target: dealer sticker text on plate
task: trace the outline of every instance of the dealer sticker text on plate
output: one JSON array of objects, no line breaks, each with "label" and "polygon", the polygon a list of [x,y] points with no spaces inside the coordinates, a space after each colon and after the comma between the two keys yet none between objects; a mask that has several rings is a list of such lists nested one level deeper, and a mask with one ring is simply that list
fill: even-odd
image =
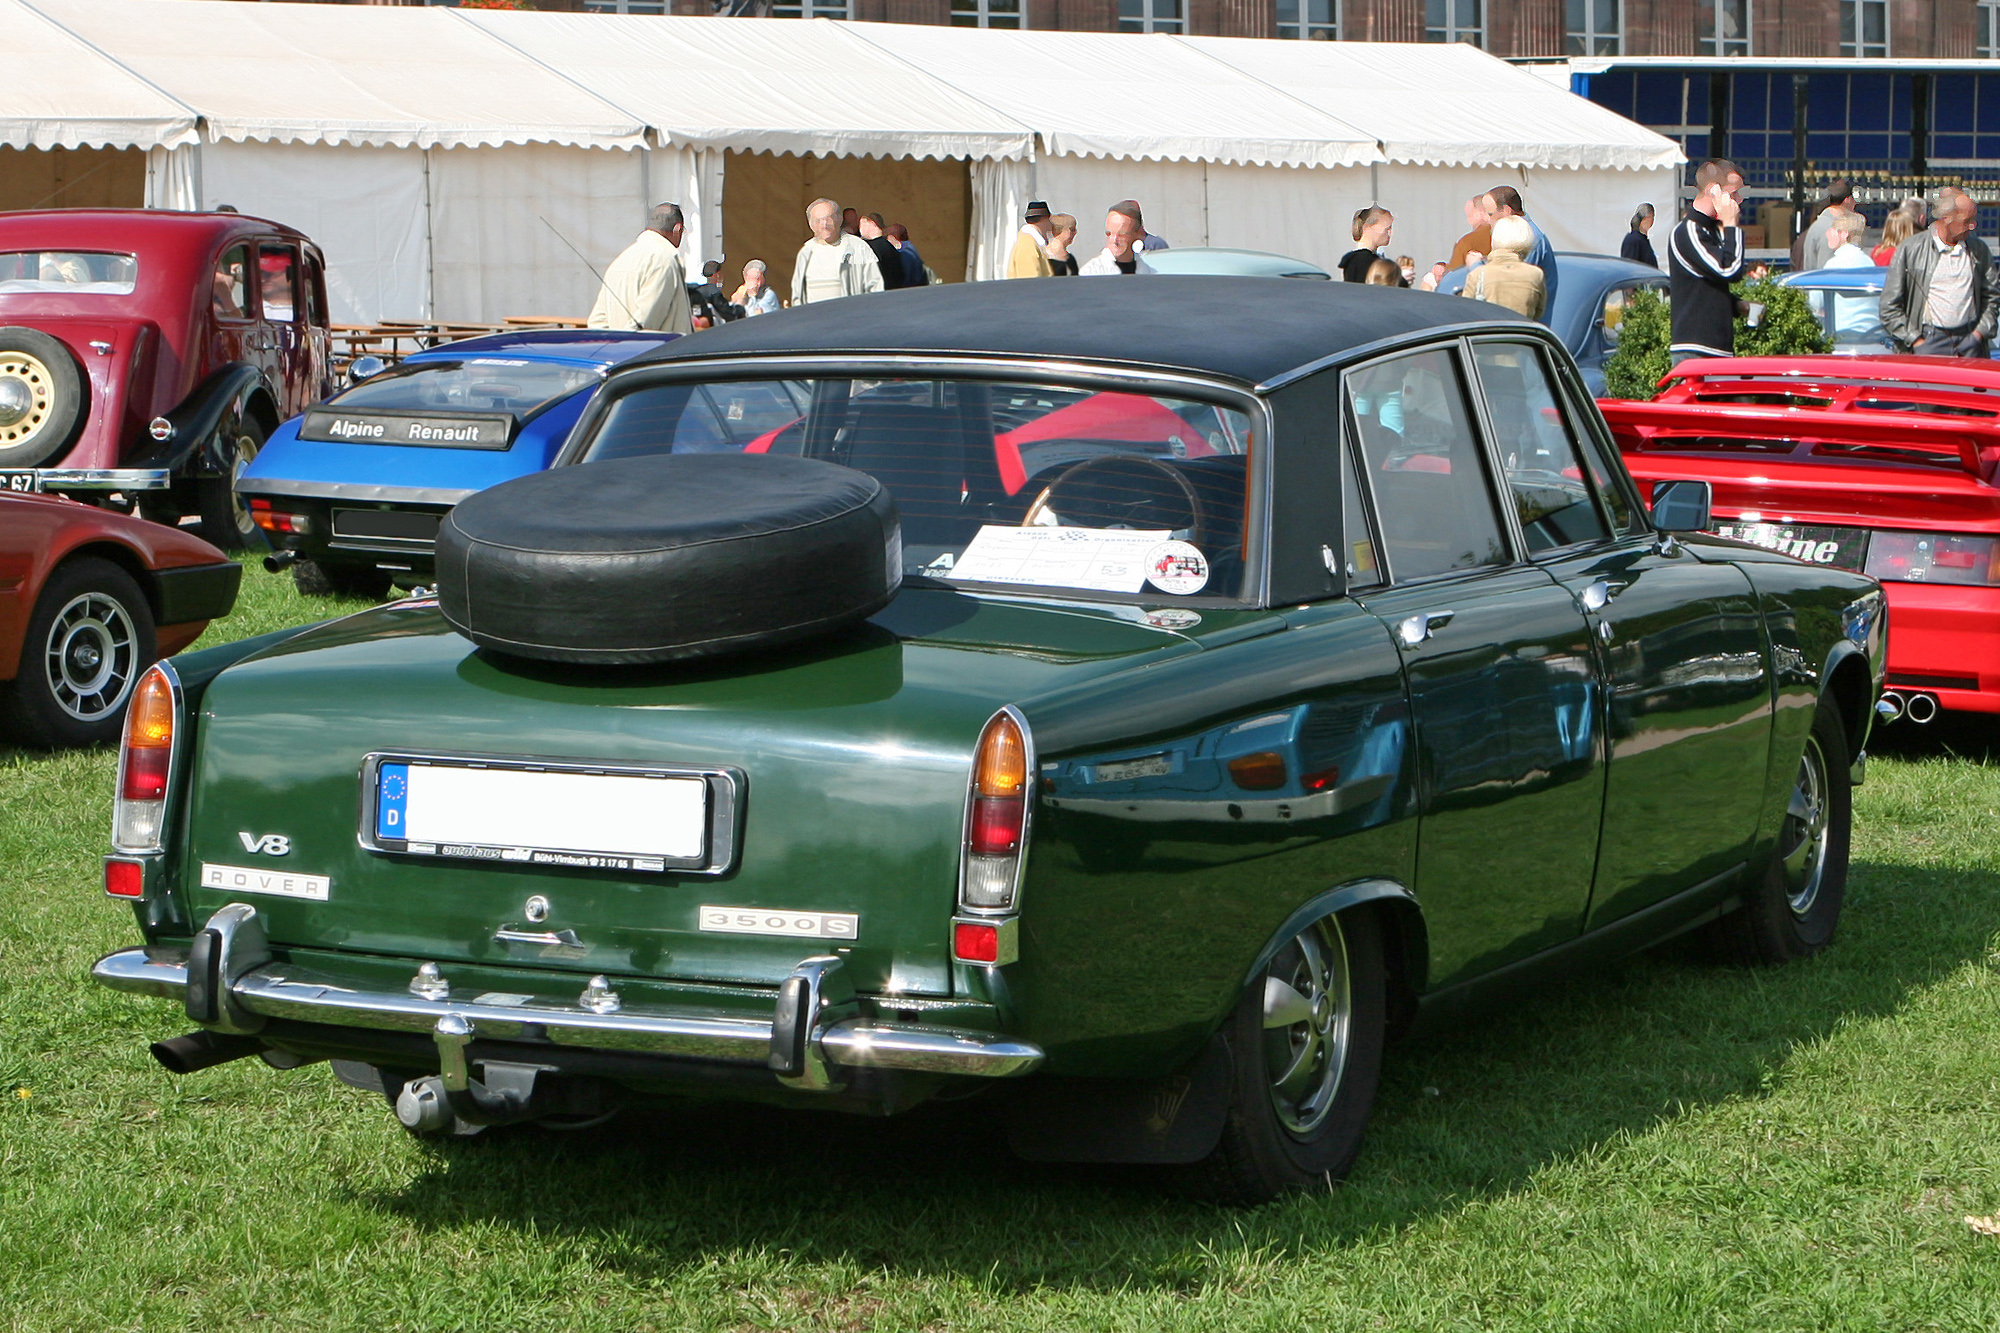
[{"label": "dealer sticker text on plate", "polygon": [[714,932],[856,940],[858,936],[858,915],[849,913],[803,912],[726,906],[702,905],[699,909],[699,929],[704,932]]},{"label": "dealer sticker text on plate", "polygon": [[203,862],[201,870],[201,887],[226,892],[241,892],[266,894],[321,901],[329,899],[330,877],[210,863]]}]

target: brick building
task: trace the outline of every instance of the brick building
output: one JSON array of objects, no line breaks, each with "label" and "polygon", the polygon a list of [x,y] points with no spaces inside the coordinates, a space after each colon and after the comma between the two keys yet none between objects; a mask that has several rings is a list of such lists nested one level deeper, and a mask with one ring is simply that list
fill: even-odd
[{"label": "brick building", "polygon": [[[976,26],[1176,32],[1204,35],[1381,41],[1466,41],[1505,58],[1558,58],[1566,56],[1676,56],[1977,58],[2000,57],[2000,0],[530,0],[536,9],[596,12],[702,14],[722,12]],[[452,4],[459,0],[326,0],[331,3]]]}]

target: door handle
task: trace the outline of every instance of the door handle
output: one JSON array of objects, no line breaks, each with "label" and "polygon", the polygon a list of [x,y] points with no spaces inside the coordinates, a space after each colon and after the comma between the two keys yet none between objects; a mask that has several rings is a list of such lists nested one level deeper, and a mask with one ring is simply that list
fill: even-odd
[{"label": "door handle", "polygon": [[1583,588],[1580,598],[1585,611],[1601,611],[1608,603],[1628,586],[1625,582],[1600,579]]},{"label": "door handle", "polygon": [[1430,639],[1437,630],[1446,626],[1455,615],[1454,611],[1447,609],[1437,611],[1417,613],[1400,621],[1395,632],[1403,646],[1413,648]]},{"label": "door handle", "polygon": [[531,945],[563,949],[581,949],[586,947],[573,930],[566,929],[558,931],[528,931],[510,928],[502,928],[494,932],[492,938],[495,942]]}]

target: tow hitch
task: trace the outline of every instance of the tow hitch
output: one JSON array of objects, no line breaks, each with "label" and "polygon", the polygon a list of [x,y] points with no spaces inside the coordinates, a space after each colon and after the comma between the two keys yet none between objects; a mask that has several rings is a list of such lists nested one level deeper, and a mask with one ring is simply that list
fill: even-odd
[{"label": "tow hitch", "polygon": [[556,1072],[552,1066],[487,1060],[481,1062],[481,1077],[473,1078],[465,1050],[473,1038],[472,1025],[462,1016],[448,1012],[437,1020],[433,1034],[440,1056],[440,1074],[408,1081],[396,1098],[395,1111],[400,1122],[414,1134],[439,1135],[451,1132],[458,1123],[486,1126],[504,1125],[553,1116],[595,1116],[605,1111],[595,1082],[543,1079],[539,1076]]}]

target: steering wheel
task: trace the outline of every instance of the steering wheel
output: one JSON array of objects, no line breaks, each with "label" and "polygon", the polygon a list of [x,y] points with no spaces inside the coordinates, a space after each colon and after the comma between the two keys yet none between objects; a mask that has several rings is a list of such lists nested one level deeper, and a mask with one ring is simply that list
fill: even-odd
[{"label": "steering wheel", "polygon": [[[1082,461],[1064,470],[1038,494],[1021,521],[1022,527],[1047,526],[1185,530],[1189,542],[1201,547],[1208,526],[1199,494],[1183,472],[1162,461],[1135,455],[1110,455]],[[1186,523],[1155,520],[1148,512],[1166,504],[1178,504],[1188,514]]]}]

